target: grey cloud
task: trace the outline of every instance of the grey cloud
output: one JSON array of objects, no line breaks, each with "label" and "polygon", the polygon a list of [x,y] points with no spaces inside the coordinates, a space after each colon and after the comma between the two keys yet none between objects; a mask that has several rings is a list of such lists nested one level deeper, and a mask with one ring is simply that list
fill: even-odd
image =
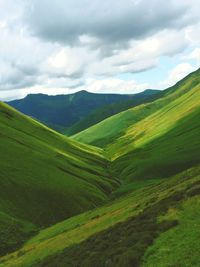
[{"label": "grey cloud", "polygon": [[2,82],[0,82],[0,91],[6,91],[19,89],[24,88],[30,87],[36,84],[37,80],[37,77],[25,77],[24,76],[22,80],[21,78],[23,77],[20,76],[12,76],[14,77],[10,77]]},{"label": "grey cloud", "polygon": [[32,86],[35,84],[36,84],[38,77],[38,70],[30,67],[29,68],[19,64],[11,62],[9,64],[7,61],[7,72],[0,76],[0,90],[2,91],[19,89],[22,88]]},{"label": "grey cloud", "polygon": [[50,78],[55,78],[60,79],[58,78],[63,79],[61,78],[68,79],[66,78],[76,80],[80,79],[83,75],[84,74],[83,69],[80,70],[76,72],[71,73],[73,74],[66,74],[66,73],[61,71],[59,72],[53,71],[55,72],[51,71],[48,72],[48,69],[46,75]]},{"label": "grey cloud", "polygon": [[36,69],[36,66],[28,64],[23,64],[18,62],[14,62],[13,64],[12,62],[13,67],[17,69],[19,72],[25,76],[35,76],[39,74],[39,71],[37,67]]},{"label": "grey cloud", "polygon": [[79,0],[78,2],[73,0],[51,0],[53,1],[45,0],[32,0],[32,7],[29,11],[25,11],[27,15],[26,19],[33,34],[49,41],[74,44],[79,42],[79,36],[86,35],[96,37],[114,45],[119,45],[121,42],[144,37],[159,30],[167,28],[180,28],[190,21],[187,12],[188,9],[182,4],[175,4],[174,0],[163,1],[161,9],[161,0],[153,0],[149,1],[143,0],[137,2],[129,0],[120,0],[116,1],[112,0],[103,1],[97,0]]}]

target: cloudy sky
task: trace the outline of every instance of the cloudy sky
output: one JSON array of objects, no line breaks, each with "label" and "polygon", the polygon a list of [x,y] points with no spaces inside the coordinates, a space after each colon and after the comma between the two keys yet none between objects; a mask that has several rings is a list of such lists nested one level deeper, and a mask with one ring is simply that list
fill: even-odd
[{"label": "cloudy sky", "polygon": [[0,0],[0,100],[7,100],[24,97],[27,93],[46,93],[51,94],[72,93],[83,89],[93,92],[136,93],[148,88],[156,88],[163,89],[171,85],[200,66],[200,0],[116,0],[21,0]]}]

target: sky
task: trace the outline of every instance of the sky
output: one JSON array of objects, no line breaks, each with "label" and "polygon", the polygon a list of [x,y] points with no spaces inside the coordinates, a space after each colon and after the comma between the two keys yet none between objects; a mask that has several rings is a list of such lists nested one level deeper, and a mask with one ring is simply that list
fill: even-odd
[{"label": "sky", "polygon": [[133,94],[148,89],[164,89],[172,85],[185,76],[200,67],[200,0],[104,0],[0,0],[0,100],[6,101],[14,99],[22,98],[31,93],[41,93],[53,95],[60,94],[67,94],[82,90],[98,93],[120,93]]}]

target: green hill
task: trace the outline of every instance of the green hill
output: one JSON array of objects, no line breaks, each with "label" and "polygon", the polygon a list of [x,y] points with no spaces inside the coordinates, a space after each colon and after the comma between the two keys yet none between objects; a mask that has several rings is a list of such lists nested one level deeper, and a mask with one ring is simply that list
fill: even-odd
[{"label": "green hill", "polygon": [[145,104],[126,111],[112,117],[74,136],[74,139],[87,143],[93,144],[105,147],[108,155],[112,160],[112,168],[118,178],[129,183],[137,181],[158,178],[168,177],[193,165],[200,162],[200,144],[199,140],[200,130],[200,123],[199,119],[200,113],[200,70],[197,70],[171,88],[166,90],[161,98],[151,103]]},{"label": "green hill", "polygon": [[[83,127],[86,128],[96,122],[96,121],[90,123],[87,119],[85,123],[84,119],[96,110],[110,104],[117,103],[122,103],[125,101],[129,101],[133,100],[133,103],[144,100],[155,94],[158,91],[151,90],[147,90],[146,92],[135,95],[106,94],[101,94],[91,93],[83,90],[79,92],[67,95],[61,95],[51,96],[43,94],[33,94],[29,95],[23,99],[8,102],[8,104],[15,108],[19,111],[36,119],[50,127],[62,132],[67,131],[66,128],[70,127],[80,121],[81,125],[77,128]],[[75,128],[70,131],[74,132]],[[86,125],[84,126],[84,122]],[[91,120],[92,118],[88,119]],[[100,119],[103,120],[104,118]]]},{"label": "green hill", "polygon": [[[1,103],[0,135],[1,139],[0,150],[5,152],[1,154],[0,168],[1,172],[0,218],[2,255],[14,251],[0,258],[0,266],[11,267],[79,267],[140,267],[199,266],[200,250],[199,241],[200,215],[199,210],[200,196],[200,71],[199,69],[172,87],[164,91],[158,99],[117,114],[74,136],[74,139],[90,144],[100,145],[103,149],[81,144],[67,138],[24,116]],[[102,203],[101,208],[96,206]]]},{"label": "green hill", "polygon": [[196,166],[167,180],[161,181],[155,185],[148,186],[137,190],[107,205],[71,218],[44,230],[27,242],[24,247],[17,251],[0,259],[0,265],[7,267],[26,267],[30,266],[39,267],[53,267],[84,266],[90,267],[95,266],[99,267],[106,266],[111,267],[115,266],[120,267],[144,266],[148,267],[159,266],[157,267],[179,266],[180,261],[184,266],[199,266],[200,249],[199,244],[199,238],[200,216],[199,210],[200,196],[200,167]]},{"label": "green hill", "polygon": [[0,103],[0,207],[0,254],[13,249],[26,239],[31,234],[39,228],[50,225],[76,214],[95,207],[101,203],[106,201],[111,193],[118,183],[112,178],[108,168],[108,163],[100,149],[82,145],[63,136],[35,121],[19,113],[5,104]]},{"label": "green hill", "polygon": [[105,105],[102,107],[97,109],[93,112],[70,127],[63,131],[67,136],[70,136],[82,131],[102,121],[107,118],[119,113],[130,108],[140,105],[140,104],[150,102],[158,98],[162,95],[162,92],[161,92],[157,90],[152,90],[148,89],[143,92],[133,95],[130,95],[128,100],[124,99],[115,103]]},{"label": "green hill", "polygon": [[110,144],[116,141],[116,139],[124,135],[129,127],[131,126],[159,110],[189,90],[200,83],[200,70],[197,71],[189,75],[181,81],[174,86],[164,91],[159,99],[150,103],[144,104],[120,113],[109,118],[73,136],[72,137],[76,140],[78,140],[84,143],[91,144],[101,147],[105,147]]}]

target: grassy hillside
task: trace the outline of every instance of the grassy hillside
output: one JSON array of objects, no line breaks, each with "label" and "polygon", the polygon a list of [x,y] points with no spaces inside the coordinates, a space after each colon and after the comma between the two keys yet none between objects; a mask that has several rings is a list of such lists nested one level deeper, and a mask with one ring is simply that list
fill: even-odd
[{"label": "grassy hillside", "polygon": [[24,247],[14,253],[1,258],[0,262],[4,267],[11,266],[21,267],[36,266],[60,266],[85,266],[90,267],[95,266],[99,267],[106,266],[111,267],[115,266],[124,267],[142,266],[179,266],[178,262],[184,262],[186,266],[198,266],[199,262],[198,236],[200,224],[198,208],[200,200],[200,167],[196,166],[167,180],[160,181],[155,185],[148,186],[144,188],[135,190],[134,192],[99,208],[71,218],[44,230],[27,242]]},{"label": "grassy hillside", "polygon": [[130,95],[129,100],[122,100],[112,104],[106,105],[96,110],[70,127],[66,129],[63,133],[69,136],[73,135],[84,130],[102,121],[107,118],[119,113],[130,108],[140,105],[140,104],[150,102],[158,98],[162,95],[162,92],[161,92],[157,90],[144,90],[146,91],[131,96]]},{"label": "grassy hillside", "polygon": [[50,225],[64,219],[76,214],[95,207],[101,203],[107,200],[110,194],[117,185],[117,183],[107,169],[109,163],[104,157],[101,150],[74,142],[33,120],[19,113],[5,104],[0,103],[0,207],[0,224],[1,228],[0,243],[0,255],[16,247],[38,228]]},{"label": "grassy hillside", "polygon": [[128,181],[166,177],[188,168],[193,165],[200,162],[200,143],[199,139],[200,133],[200,86],[195,87],[175,101],[171,102],[162,109],[138,123],[128,129],[127,133],[116,142],[108,148],[109,153],[116,159],[113,163],[113,167],[121,179]]},{"label": "grassy hillside", "polygon": [[[180,266],[180,262],[187,266],[198,267],[200,255],[198,243],[200,223],[199,205],[200,197],[200,69],[162,93],[161,97],[153,102],[144,104],[120,113],[74,136],[77,140],[105,147],[103,150],[73,141],[24,116],[5,105],[1,104],[0,130],[1,134],[0,150],[5,152],[0,162],[0,186],[2,194],[0,196],[0,222],[3,244],[2,252],[15,250],[15,252],[0,258],[0,266],[10,267],[52,267],[56,266],[61,267],[104,267],[155,267]],[[99,204],[109,199],[105,205],[95,208]],[[74,215],[90,208],[90,210],[75,216]],[[72,217],[61,222],[70,215]],[[51,225],[44,229],[40,227]]]},{"label": "grassy hillside", "polygon": [[[131,181],[135,187],[135,181],[147,180],[168,177],[191,166],[200,162],[200,144],[199,140],[200,132],[200,79],[199,70],[190,75],[175,86],[165,91],[164,96],[150,104],[142,105],[112,117],[95,126],[88,129],[73,137],[77,140],[82,141],[87,143],[98,144],[106,147],[107,154],[112,160],[112,167],[116,176],[125,183],[124,191],[131,189]],[[119,189],[123,192],[123,187]]]},{"label": "grassy hillside", "polygon": [[[90,114],[97,109],[113,103],[121,103],[121,102],[134,99],[134,100],[139,99],[144,97],[142,93],[138,95],[130,95],[108,94],[98,94],[92,93],[85,91],[81,91],[73,94],[65,95],[50,96],[42,94],[33,94],[29,95],[23,99],[8,102],[8,104],[27,115],[28,115],[57,130],[62,131],[76,123],[82,120]],[[145,98],[155,91],[148,91],[145,93]],[[87,128],[87,124],[84,128]]]},{"label": "grassy hillside", "polygon": [[101,147],[105,147],[117,141],[115,140],[127,133],[129,127],[133,127],[137,122],[141,121],[146,118],[160,110],[181,96],[189,92],[191,88],[196,88],[197,91],[200,83],[200,70],[195,71],[197,72],[192,73],[172,87],[164,91],[160,98],[154,102],[141,105],[131,109],[127,110],[109,118],[91,127],[73,136],[74,139],[80,141],[84,143],[91,144]]}]

